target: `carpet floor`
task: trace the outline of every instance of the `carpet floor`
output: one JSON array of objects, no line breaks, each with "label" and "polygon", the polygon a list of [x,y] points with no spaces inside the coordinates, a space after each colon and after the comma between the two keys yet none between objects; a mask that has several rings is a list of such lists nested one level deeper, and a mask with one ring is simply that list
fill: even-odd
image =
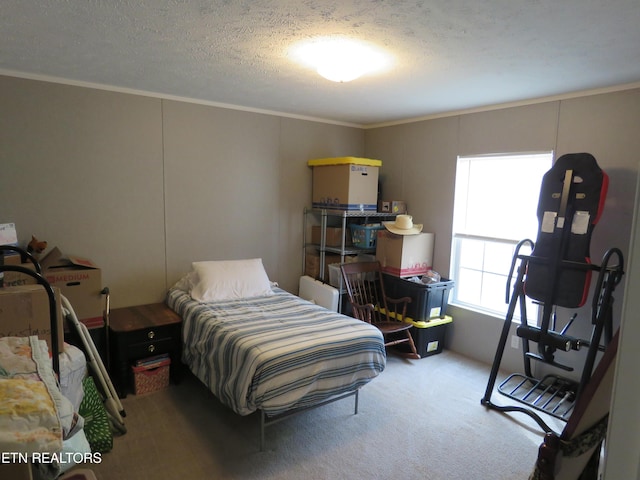
[{"label": "carpet floor", "polygon": [[[102,456],[102,462],[91,466],[98,480],[253,479],[275,480],[368,479],[425,479],[429,480],[528,479],[544,434],[528,416],[521,414],[504,414],[480,405],[489,375],[489,367],[447,350],[420,360],[408,360],[389,355],[386,370],[360,390],[359,413],[355,416],[353,396],[295,416],[267,428],[265,450],[260,452],[259,417],[256,413],[242,418],[224,406],[192,375],[186,373],[180,383],[160,391],[139,396],[131,395],[122,400],[126,413],[127,434],[114,438],[114,449]],[[491,400],[499,404],[499,394],[494,393]]]}]

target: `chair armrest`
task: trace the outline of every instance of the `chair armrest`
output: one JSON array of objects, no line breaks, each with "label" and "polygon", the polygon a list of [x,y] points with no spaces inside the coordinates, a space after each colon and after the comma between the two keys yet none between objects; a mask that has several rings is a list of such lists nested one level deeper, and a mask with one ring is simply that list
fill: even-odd
[{"label": "chair armrest", "polygon": [[350,302],[352,306],[354,317],[360,320],[368,323],[372,323],[372,319],[375,309],[374,305],[370,303],[368,304],[359,304],[354,302]]}]

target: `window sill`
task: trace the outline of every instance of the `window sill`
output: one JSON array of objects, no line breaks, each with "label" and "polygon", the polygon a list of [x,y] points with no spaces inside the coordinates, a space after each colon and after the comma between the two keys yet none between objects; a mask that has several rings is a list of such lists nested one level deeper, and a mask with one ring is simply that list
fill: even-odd
[{"label": "window sill", "polygon": [[[465,310],[469,312],[482,315],[488,317],[495,318],[501,320],[506,320],[506,314],[501,314],[496,312],[483,309],[467,304],[455,302],[451,302],[449,305],[457,308]],[[520,318],[514,316],[511,323],[520,323]]]}]

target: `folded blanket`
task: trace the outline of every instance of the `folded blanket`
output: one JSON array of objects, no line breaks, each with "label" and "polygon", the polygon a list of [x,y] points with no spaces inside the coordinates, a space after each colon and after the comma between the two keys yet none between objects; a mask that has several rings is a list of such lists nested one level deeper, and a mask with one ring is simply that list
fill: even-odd
[{"label": "folded blanket", "polygon": [[38,452],[61,452],[63,439],[72,435],[83,425],[73,410],[73,405],[60,393],[52,367],[46,343],[35,336],[29,337],[0,337],[0,451],[9,452],[33,453]]}]

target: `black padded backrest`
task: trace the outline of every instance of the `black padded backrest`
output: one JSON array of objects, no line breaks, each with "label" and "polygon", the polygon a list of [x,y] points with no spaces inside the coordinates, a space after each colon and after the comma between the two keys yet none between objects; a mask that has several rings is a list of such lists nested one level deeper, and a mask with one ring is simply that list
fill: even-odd
[{"label": "black padded backrest", "polygon": [[526,295],[533,299],[569,308],[574,308],[583,305],[587,298],[591,275],[590,262],[590,243],[593,230],[601,215],[608,187],[608,177],[598,165],[595,158],[590,153],[575,153],[561,156],[543,178],[537,212],[539,224],[538,234],[528,267],[524,287]]}]

